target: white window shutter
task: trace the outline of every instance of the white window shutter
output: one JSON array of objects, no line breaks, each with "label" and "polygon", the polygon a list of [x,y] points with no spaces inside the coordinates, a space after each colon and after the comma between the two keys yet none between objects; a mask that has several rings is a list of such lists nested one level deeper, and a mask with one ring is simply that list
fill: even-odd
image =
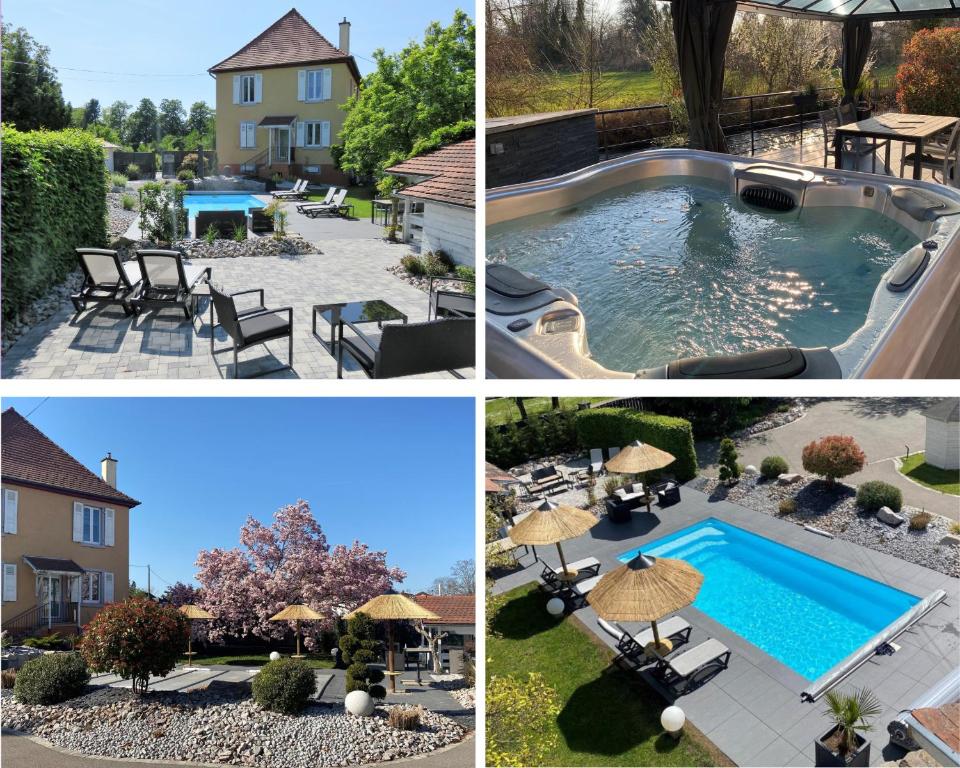
[{"label": "white window shutter", "polygon": [[332,68],[324,68],[322,71],[322,100],[330,100],[332,97]]},{"label": "white window shutter", "polygon": [[305,146],[305,123],[302,121],[297,121],[296,126],[296,146],[301,147]]},{"label": "white window shutter", "polygon": [[233,104],[239,104],[241,97],[241,76],[235,75],[233,78]]},{"label": "white window shutter", "polygon": [[103,572],[103,589],[102,602],[107,603],[114,601],[114,574],[111,572]]},{"label": "white window shutter", "polygon": [[322,138],[321,143],[323,147],[330,147],[330,121],[323,121],[321,124],[321,134]]},{"label": "white window shutter", "polygon": [[78,603],[80,602],[80,593],[81,581],[85,578],[85,574],[77,577],[71,577],[71,602]]},{"label": "white window shutter", "polygon": [[255,76],[255,82],[254,103],[262,103],[262,74],[257,73]]},{"label": "white window shutter", "polygon": [[108,508],[104,510],[104,546],[115,546],[115,510]]},{"label": "white window shutter", "polygon": [[18,499],[19,491],[11,489],[4,489],[3,496],[3,532],[6,533],[16,534],[18,522]]},{"label": "white window shutter", "polygon": [[298,70],[298,101],[302,102],[306,100],[306,70]]},{"label": "white window shutter", "polygon": [[17,601],[17,564],[3,564],[2,583],[2,597],[3,601]]},{"label": "white window shutter", "polygon": [[74,502],[73,507],[73,526],[72,540],[75,542],[81,542],[83,538],[83,504],[79,502]]}]

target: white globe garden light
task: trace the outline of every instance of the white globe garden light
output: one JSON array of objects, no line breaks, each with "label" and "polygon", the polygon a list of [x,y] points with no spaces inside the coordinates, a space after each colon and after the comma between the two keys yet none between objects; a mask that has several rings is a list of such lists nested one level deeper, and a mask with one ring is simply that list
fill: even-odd
[{"label": "white globe garden light", "polygon": [[679,736],[685,722],[685,714],[680,707],[673,705],[663,710],[661,717],[661,723],[664,729],[672,735]]},{"label": "white globe garden light", "polygon": [[546,609],[549,614],[553,616],[560,616],[564,612],[565,606],[564,602],[561,598],[555,597],[547,601]]},{"label": "white globe garden light", "polygon": [[280,655],[278,651],[274,651],[269,654],[270,661],[276,661],[280,659]]},{"label": "white globe garden light", "polygon": [[350,713],[357,716],[368,717],[372,715],[375,707],[373,699],[368,693],[358,690],[354,690],[347,694],[344,701],[345,709]]}]

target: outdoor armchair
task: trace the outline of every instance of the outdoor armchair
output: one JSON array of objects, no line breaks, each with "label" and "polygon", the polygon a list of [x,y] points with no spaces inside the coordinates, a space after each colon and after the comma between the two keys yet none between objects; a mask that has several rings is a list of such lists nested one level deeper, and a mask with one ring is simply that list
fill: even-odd
[{"label": "outdoor armchair", "polygon": [[475,317],[475,294],[442,289],[434,286],[439,282],[446,281],[475,284],[474,281],[457,277],[431,277],[428,284],[429,301],[428,312],[428,320],[443,317]]},{"label": "outdoor armchair", "polygon": [[139,250],[137,257],[142,277],[142,283],[139,292],[130,302],[131,307],[139,314],[144,308],[153,307],[160,309],[171,307],[180,307],[188,320],[192,315],[194,300],[193,291],[200,282],[209,282],[212,269],[184,264],[183,254],[175,250]]},{"label": "outdoor armchair", "polygon": [[[264,289],[254,289],[227,294],[210,285],[211,301],[211,355],[233,350],[234,378],[239,378],[238,361],[238,353],[243,350],[275,339],[288,338],[288,364],[257,373],[255,377],[292,369],[293,361],[293,308],[288,306],[272,309],[265,307]],[[231,347],[214,350],[215,325],[221,325],[234,342]],[[237,296],[259,294],[259,302],[254,308],[238,309],[235,300]],[[214,324],[214,308],[219,322]]]},{"label": "outdoor armchair", "polygon": [[662,507],[671,505],[677,503],[681,500],[679,483],[672,480],[667,480],[653,486],[652,489],[657,495],[659,505]]},{"label": "outdoor armchair", "polygon": [[[434,372],[447,371],[459,378],[464,378],[456,370],[475,366],[475,318],[448,318],[419,323],[398,325],[392,324],[383,326],[379,339],[367,336],[354,325],[341,321],[340,340],[337,351],[337,377],[342,378],[344,354],[349,354],[370,378],[389,378]],[[353,335],[348,336],[343,332],[346,325],[352,329]]]},{"label": "outdoor armchair", "polygon": [[76,317],[85,310],[89,302],[98,306],[119,304],[127,315],[132,314],[132,309],[129,303],[130,298],[134,295],[141,281],[140,266],[135,262],[122,263],[116,250],[94,248],[77,248],[77,252],[81,268],[84,274],[84,280],[78,293],[71,296],[71,300],[76,310]]}]

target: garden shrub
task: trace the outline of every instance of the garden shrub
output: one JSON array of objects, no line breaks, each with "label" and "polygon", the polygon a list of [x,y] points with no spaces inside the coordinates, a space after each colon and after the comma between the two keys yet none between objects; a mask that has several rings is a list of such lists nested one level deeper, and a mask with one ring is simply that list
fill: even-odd
[{"label": "garden shrub", "polygon": [[760,473],[763,478],[770,480],[775,479],[781,474],[787,473],[789,468],[787,461],[783,457],[777,456],[768,456],[763,459],[760,466]]},{"label": "garden shrub", "polygon": [[932,520],[932,515],[924,511],[920,511],[911,516],[909,522],[909,530],[925,530]]},{"label": "garden shrub", "polygon": [[180,181],[187,181],[192,180],[196,177],[194,171],[190,170],[180,170],[177,174],[177,179]]},{"label": "garden shrub", "polygon": [[464,265],[455,265],[454,270],[457,277],[468,282],[464,283],[464,292],[472,294],[475,292],[475,283],[476,277],[474,268]]},{"label": "garden shrub", "polygon": [[476,682],[476,669],[474,656],[470,653],[466,653],[464,658],[463,675],[465,683],[469,687],[475,686]]},{"label": "garden shrub", "polygon": [[[695,477],[699,471],[693,440],[693,432],[690,422],[680,418],[640,412],[629,408],[593,408],[572,413],[578,446],[584,449],[615,446],[622,447],[636,440],[649,443],[675,456],[676,461],[660,471],[665,474],[673,474],[678,481],[685,482]],[[648,478],[653,481],[658,473],[648,473]]]},{"label": "garden shrub", "polygon": [[529,673],[525,679],[513,676],[491,677],[486,690],[486,764],[492,767],[542,765],[546,755],[557,746],[557,733],[552,727],[561,710],[558,694],[539,673]]},{"label": "garden shrub", "polygon": [[373,698],[380,699],[385,698],[387,691],[379,684],[384,678],[384,674],[381,670],[368,666],[378,660],[377,650],[380,644],[375,637],[373,620],[364,613],[357,613],[348,620],[347,633],[341,637],[339,644],[343,660],[347,666],[346,675],[346,691],[360,690],[369,693]]},{"label": "garden shrub", "polygon": [[210,224],[207,228],[203,234],[202,237],[207,244],[213,244],[215,240],[219,238],[219,231],[215,224]]},{"label": "garden shrub", "polygon": [[407,707],[401,705],[391,707],[388,713],[388,724],[393,727],[399,730],[415,730],[419,727],[423,709],[421,706]]},{"label": "garden shrub", "polygon": [[541,457],[572,451],[578,447],[572,412],[562,411],[538,415],[525,422],[508,424],[502,427],[490,426],[486,427],[486,452],[488,460],[500,467],[510,467],[532,458]]},{"label": "garden shrub", "polygon": [[107,175],[104,171],[103,146],[90,134],[78,130],[21,132],[4,123],[0,132],[3,147],[0,156],[0,194],[3,200],[2,277],[3,316],[5,320],[14,317],[48,289],[61,281],[77,267],[76,247],[105,247],[107,243],[106,216]]},{"label": "garden shrub", "polygon": [[123,174],[117,173],[115,172],[110,174],[110,184],[112,188],[125,188],[129,179]]},{"label": "garden shrub", "polygon": [[185,155],[178,168],[178,178],[180,173],[187,171],[191,174],[190,178],[194,177],[198,168],[199,159],[197,153],[189,153]]},{"label": "garden shrub", "polygon": [[804,447],[802,454],[802,463],[805,470],[824,477],[828,483],[833,484],[836,479],[845,477],[861,470],[866,462],[866,456],[851,436],[832,435],[810,443]]},{"label": "garden shrub", "polygon": [[136,203],[136,199],[132,196],[128,194],[124,194],[121,199],[121,205],[123,209],[128,211],[133,210]]},{"label": "garden shrub", "polygon": [[133,678],[133,691],[140,693],[146,692],[150,675],[163,676],[173,670],[179,657],[186,648],[190,633],[189,621],[174,606],[160,604],[145,598],[132,598],[123,602],[109,604],[99,611],[86,628],[81,643],[81,651],[89,666],[96,672],[113,673],[125,679]]},{"label": "garden shrub", "polygon": [[72,641],[66,638],[58,632],[54,632],[44,636],[37,636],[24,638],[23,645],[44,650],[72,650]]},{"label": "garden shrub", "polygon": [[233,228],[232,239],[236,242],[244,242],[247,238],[247,229],[245,225],[235,224]]},{"label": "garden shrub", "polygon": [[15,684],[16,676],[16,669],[11,668],[9,669],[3,669],[0,673],[0,688],[5,689],[13,689]]},{"label": "garden shrub", "polygon": [[414,276],[421,277],[435,277],[447,275],[451,269],[446,262],[436,254],[431,251],[423,255],[407,254],[401,258],[401,264],[408,273]]},{"label": "garden shrub", "polygon": [[49,654],[30,660],[19,669],[16,675],[14,685],[14,695],[19,702],[26,704],[55,704],[82,694],[90,679],[90,673],[81,654],[70,652]]},{"label": "garden shrub", "polygon": [[934,29],[921,29],[903,46],[902,61],[897,71],[897,88],[896,99],[900,111],[906,113],[953,116],[960,115],[960,27],[945,27]]},{"label": "garden shrub", "polygon": [[186,186],[178,183],[170,185],[158,182],[150,182],[143,185],[140,190],[140,224],[141,230],[147,238],[157,243],[171,243],[187,234],[187,215],[183,200]]},{"label": "garden shrub", "polygon": [[779,515],[791,515],[796,513],[797,509],[797,505],[795,499],[784,499],[779,502]]},{"label": "garden shrub", "polygon": [[126,176],[130,180],[138,180],[141,174],[141,170],[140,166],[136,163],[130,163],[125,167],[124,172]]},{"label": "garden shrub", "polygon": [[287,714],[293,714],[303,709],[309,698],[316,690],[316,679],[312,668],[302,660],[289,658],[269,662],[263,666],[253,680],[252,687],[253,698],[262,708]]},{"label": "garden shrub", "polygon": [[899,488],[883,481],[869,481],[860,485],[857,490],[856,499],[857,505],[867,511],[874,512],[885,506],[896,512],[900,511],[902,504],[902,494]]},{"label": "garden shrub", "polygon": [[725,438],[721,440],[719,448],[719,478],[721,482],[727,485],[731,484],[739,478],[741,473],[741,467],[737,461],[738,455],[733,440],[729,438]]}]

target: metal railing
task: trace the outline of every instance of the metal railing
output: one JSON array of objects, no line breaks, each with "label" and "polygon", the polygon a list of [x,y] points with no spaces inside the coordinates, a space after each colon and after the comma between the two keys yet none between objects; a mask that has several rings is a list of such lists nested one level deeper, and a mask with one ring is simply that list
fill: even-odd
[{"label": "metal railing", "polygon": [[29,633],[41,628],[48,626],[77,623],[77,604],[65,601],[56,601],[40,604],[32,607],[3,622],[3,629],[14,635]]}]

